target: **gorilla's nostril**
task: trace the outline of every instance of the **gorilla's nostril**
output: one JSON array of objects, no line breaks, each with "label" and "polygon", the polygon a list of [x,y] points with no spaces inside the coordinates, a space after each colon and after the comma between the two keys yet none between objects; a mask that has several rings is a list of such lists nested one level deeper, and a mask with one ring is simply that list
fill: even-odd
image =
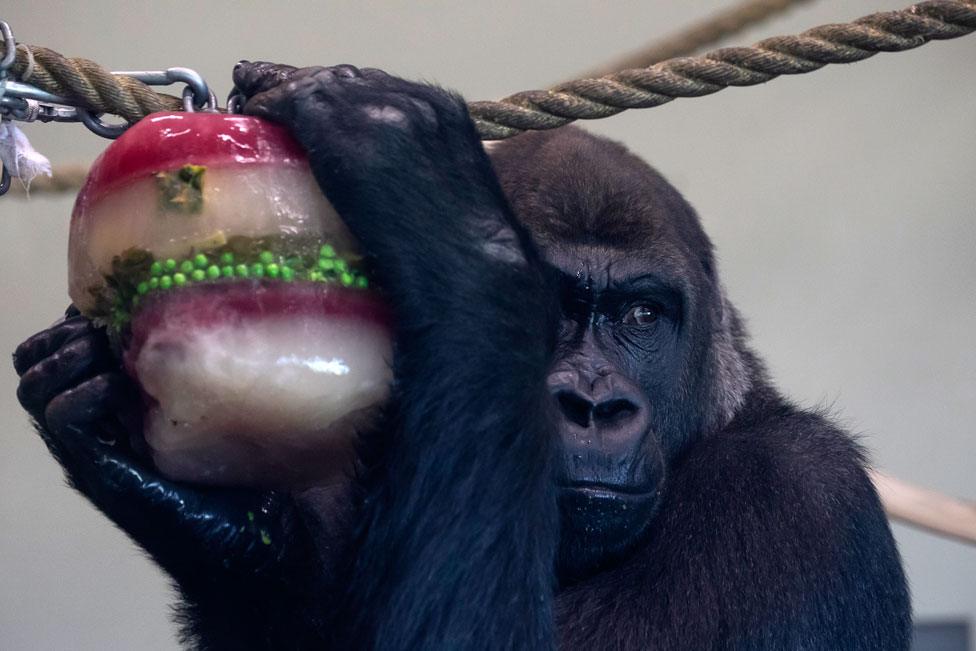
[{"label": "gorilla's nostril", "polygon": [[596,423],[606,425],[611,425],[628,421],[636,415],[639,409],[634,403],[629,400],[623,399],[613,399],[601,403],[595,406],[592,411],[592,417]]},{"label": "gorilla's nostril", "polygon": [[568,391],[559,391],[556,395],[561,411],[565,418],[577,425],[581,427],[588,427],[593,409],[592,403],[579,395]]}]

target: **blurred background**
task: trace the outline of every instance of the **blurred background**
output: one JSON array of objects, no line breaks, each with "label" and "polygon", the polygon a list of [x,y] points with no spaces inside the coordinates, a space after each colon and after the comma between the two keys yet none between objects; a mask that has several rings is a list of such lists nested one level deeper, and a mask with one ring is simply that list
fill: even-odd
[{"label": "blurred background", "polygon": [[[866,446],[876,466],[901,478],[955,495],[976,498],[976,289],[976,39],[976,35],[803,75],[589,123],[585,127],[623,142],[663,172],[697,208],[716,246],[728,292],[748,320],[754,342],[784,392],[806,405],[829,405]],[[222,99],[230,89],[230,69],[241,58],[274,60],[298,65],[351,63],[445,84],[473,100],[495,98],[569,78],[729,5],[723,0],[582,2],[576,0],[414,3],[293,0],[289,2],[36,2],[4,3],[0,17],[10,23],[18,40],[96,61],[112,69],[156,69],[183,65],[200,71]],[[16,401],[14,369],[5,362],[0,376],[0,649],[176,649],[167,581],[129,541],[68,488]],[[0,350],[7,351],[58,317],[66,305],[66,240],[72,196],[37,195],[29,201],[0,197]],[[894,525],[913,590],[917,619],[926,623],[976,621],[976,549]],[[908,0],[818,0],[733,38],[735,45],[908,5]],[[57,163],[89,162],[108,144],[79,125],[33,124],[24,127],[34,146]]]}]

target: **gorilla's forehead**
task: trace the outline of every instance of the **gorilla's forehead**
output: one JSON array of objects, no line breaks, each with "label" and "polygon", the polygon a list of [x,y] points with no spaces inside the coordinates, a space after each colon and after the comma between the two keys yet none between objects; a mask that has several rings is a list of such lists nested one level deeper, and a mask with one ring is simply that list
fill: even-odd
[{"label": "gorilla's forehead", "polygon": [[575,127],[565,127],[547,132],[528,133],[491,147],[490,154],[503,189],[516,215],[532,235],[545,257],[566,272],[591,274],[595,281],[600,275],[624,276],[651,265],[669,270],[676,275],[686,274],[703,261],[710,266],[711,247],[692,208],[662,176],[619,144],[587,133]]},{"label": "gorilla's forehead", "polygon": [[677,288],[684,288],[687,280],[693,273],[687,256],[671,247],[662,245],[656,240],[649,245],[638,249],[616,247],[603,244],[592,244],[565,242],[550,243],[542,242],[539,247],[543,258],[567,276],[577,279],[598,290],[610,288],[627,281],[647,275],[650,269],[659,282]]}]

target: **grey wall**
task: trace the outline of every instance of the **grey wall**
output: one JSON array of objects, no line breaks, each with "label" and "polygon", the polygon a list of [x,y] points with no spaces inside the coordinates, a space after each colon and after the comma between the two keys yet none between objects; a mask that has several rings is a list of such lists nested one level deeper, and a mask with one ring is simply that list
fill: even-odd
[{"label": "grey wall", "polygon": [[[593,130],[624,141],[669,176],[699,210],[718,248],[726,282],[780,385],[804,404],[830,403],[870,450],[878,465],[903,478],[954,494],[976,497],[973,475],[976,369],[976,37],[972,37],[846,66],[621,116],[590,125]],[[689,2],[427,2],[423,3],[295,1],[271,11],[272,3],[192,2],[15,2],[0,9],[20,40],[95,60],[118,70],[188,65],[204,73],[222,98],[229,89],[229,68],[240,58],[263,58],[301,64],[350,62],[441,82],[474,99],[488,99],[567,77],[724,5],[716,0]],[[174,649],[166,581],[120,533],[62,484],[59,471],[29,427],[14,398],[15,376],[8,365],[0,371],[0,644],[5,649]],[[11,351],[17,342],[51,322],[66,305],[64,252],[71,200],[38,196],[30,202],[0,198],[0,293],[7,307],[0,318],[0,350]],[[909,572],[919,616],[976,618],[976,549],[899,527],[895,529]],[[901,6],[909,0],[822,0],[735,39],[738,43]],[[34,145],[58,162],[91,160],[106,143],[78,125],[29,125]]]}]

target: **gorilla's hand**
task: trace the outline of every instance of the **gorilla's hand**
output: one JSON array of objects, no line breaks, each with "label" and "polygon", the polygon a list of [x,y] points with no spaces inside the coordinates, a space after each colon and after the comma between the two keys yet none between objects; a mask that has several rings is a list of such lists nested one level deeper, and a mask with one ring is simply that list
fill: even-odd
[{"label": "gorilla's hand", "polygon": [[14,366],[20,377],[18,396],[23,406],[31,414],[45,443],[63,467],[71,484],[141,545],[190,593],[196,583],[228,578],[264,575],[278,570],[295,548],[300,529],[291,500],[271,492],[190,487],[173,483],[158,475],[136,452],[141,440],[141,404],[137,389],[112,357],[104,331],[70,307],[63,319],[22,343],[14,354]]},{"label": "gorilla's hand", "polygon": [[[459,256],[476,265],[480,256],[488,262],[519,263],[525,260],[527,243],[515,221],[461,97],[437,87],[406,81],[374,69],[347,66],[299,68],[283,65],[241,62],[234,70],[235,87],[247,99],[245,111],[286,125],[307,151],[317,180],[350,229],[376,261],[382,284],[403,287],[404,275],[417,268],[413,258],[424,256],[424,269],[453,276]],[[416,280],[429,283],[430,277]]]}]

